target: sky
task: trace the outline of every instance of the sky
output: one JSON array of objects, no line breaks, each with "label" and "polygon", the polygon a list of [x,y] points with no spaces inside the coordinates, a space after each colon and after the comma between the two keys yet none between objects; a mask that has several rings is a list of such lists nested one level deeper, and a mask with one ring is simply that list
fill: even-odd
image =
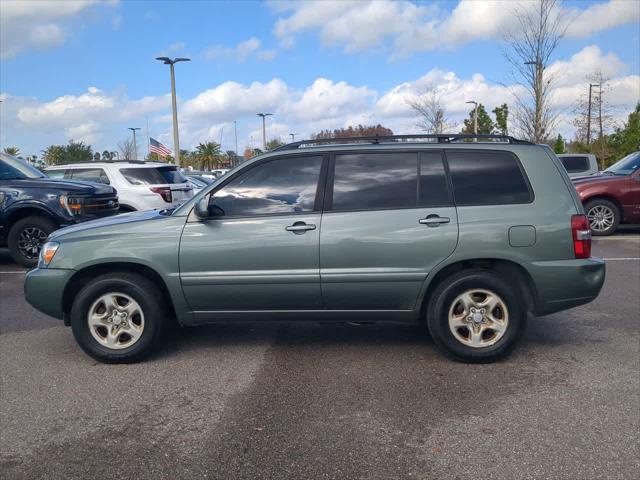
[{"label": "sky", "polygon": [[[515,10],[531,8],[531,0],[493,1],[470,0],[426,2],[405,0],[224,2],[190,1],[94,1],[90,0],[28,1],[0,0],[0,147],[19,146],[22,155],[38,154],[49,145],[75,140],[91,144],[96,151],[117,150],[117,144],[130,137],[129,127],[140,127],[138,145],[145,145],[148,134],[173,149],[169,67],[155,60],[156,56],[189,57],[192,61],[176,64],[180,148],[194,148],[199,142],[216,141],[226,150],[235,150],[234,120],[237,127],[238,151],[262,145],[261,119],[255,113],[269,112],[266,137],[289,141],[291,132],[299,139],[319,131],[361,124],[382,124],[397,133],[418,133],[417,120],[408,102],[433,90],[441,99],[453,131],[458,131],[470,108],[465,102],[472,100],[483,103],[489,112],[502,103],[513,105],[518,86],[504,57],[506,32],[517,32]],[[640,0],[585,1],[560,2],[558,13],[567,23],[567,33],[550,60],[549,70],[556,80],[551,102],[558,115],[557,131],[570,139],[574,134],[572,122],[574,105],[588,90],[588,76],[599,69],[607,77],[606,98],[612,106],[615,121],[621,124],[640,98]]]}]

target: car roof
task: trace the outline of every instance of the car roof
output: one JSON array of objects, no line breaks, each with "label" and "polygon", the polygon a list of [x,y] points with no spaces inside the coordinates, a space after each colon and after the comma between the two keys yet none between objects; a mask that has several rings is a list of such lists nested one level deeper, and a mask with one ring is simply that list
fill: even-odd
[{"label": "car roof", "polygon": [[177,165],[159,162],[125,161],[101,162],[95,161],[97,162],[88,162],[74,163],[60,164],[48,167],[47,169],[72,168],[86,168],[109,167],[121,167],[128,168],[132,167],[141,168],[168,167],[175,167]]}]

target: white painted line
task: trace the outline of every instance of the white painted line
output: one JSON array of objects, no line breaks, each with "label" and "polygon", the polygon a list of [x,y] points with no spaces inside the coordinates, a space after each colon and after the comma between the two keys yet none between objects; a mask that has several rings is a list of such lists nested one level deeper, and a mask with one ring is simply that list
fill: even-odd
[{"label": "white painted line", "polygon": [[640,260],[640,257],[621,257],[619,258],[603,258],[603,260],[608,261],[636,261]]},{"label": "white painted line", "polygon": [[18,271],[0,271],[0,274],[25,274],[28,272]]},{"label": "white painted line", "polygon": [[593,237],[592,240],[596,242],[605,241],[614,241],[635,240],[640,240],[640,235],[621,235],[621,236],[599,237]]}]

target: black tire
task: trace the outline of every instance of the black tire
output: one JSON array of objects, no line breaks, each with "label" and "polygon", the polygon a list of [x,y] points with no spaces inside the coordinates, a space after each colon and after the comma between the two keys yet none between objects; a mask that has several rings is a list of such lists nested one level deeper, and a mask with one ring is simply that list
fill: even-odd
[{"label": "black tire", "polygon": [[[40,216],[30,216],[17,221],[10,229],[8,235],[7,242],[10,255],[15,262],[29,268],[37,266],[40,248],[50,234],[59,227],[55,222],[48,218]],[[25,239],[32,239],[34,243],[30,243],[29,247],[25,246]]]},{"label": "black tire", "polygon": [[[455,360],[468,363],[489,363],[497,360],[509,354],[523,335],[526,329],[527,315],[522,299],[508,279],[504,279],[492,271],[485,269],[473,269],[459,272],[447,278],[439,284],[433,293],[427,313],[427,323],[429,331],[437,347],[446,355]],[[508,322],[503,334],[495,343],[489,346],[473,347],[466,345],[455,337],[449,325],[449,312],[458,296],[470,290],[474,289],[490,291],[498,295],[505,304],[508,314]]]},{"label": "black tire", "polygon": [[[148,356],[154,350],[162,336],[164,329],[171,315],[160,289],[152,282],[141,275],[130,273],[110,273],[98,277],[92,280],[78,293],[73,302],[71,310],[71,325],[74,336],[79,345],[88,355],[103,363],[131,363],[139,361]],[[136,301],[141,308],[144,316],[144,328],[138,340],[130,346],[120,349],[109,348],[98,342],[91,332],[87,321],[90,308],[101,296],[111,292],[115,292],[127,295]]]},{"label": "black tire", "polygon": [[[589,201],[584,205],[585,211],[588,217],[590,223],[591,231],[594,236],[607,236],[613,234],[617,229],[620,222],[621,215],[618,206],[614,203],[606,199],[597,198]],[[601,214],[601,215],[605,212],[611,212],[612,217],[611,224],[603,226],[603,225],[596,215]],[[598,212],[595,210],[601,210]]]}]

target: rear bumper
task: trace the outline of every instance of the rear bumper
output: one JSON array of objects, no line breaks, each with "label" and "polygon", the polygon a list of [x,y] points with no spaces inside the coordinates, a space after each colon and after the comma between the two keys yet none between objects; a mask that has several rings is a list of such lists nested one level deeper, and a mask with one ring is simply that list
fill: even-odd
[{"label": "rear bumper", "polygon": [[529,271],[536,285],[537,297],[535,315],[544,315],[568,309],[591,302],[598,296],[604,283],[606,270],[605,263],[602,259],[593,257],[586,259],[534,262],[529,265]]},{"label": "rear bumper", "polygon": [[75,270],[61,269],[41,269],[37,268],[27,273],[24,286],[24,291],[27,302],[40,311],[55,318],[63,319],[63,298],[64,290],[69,280],[75,272]]}]

